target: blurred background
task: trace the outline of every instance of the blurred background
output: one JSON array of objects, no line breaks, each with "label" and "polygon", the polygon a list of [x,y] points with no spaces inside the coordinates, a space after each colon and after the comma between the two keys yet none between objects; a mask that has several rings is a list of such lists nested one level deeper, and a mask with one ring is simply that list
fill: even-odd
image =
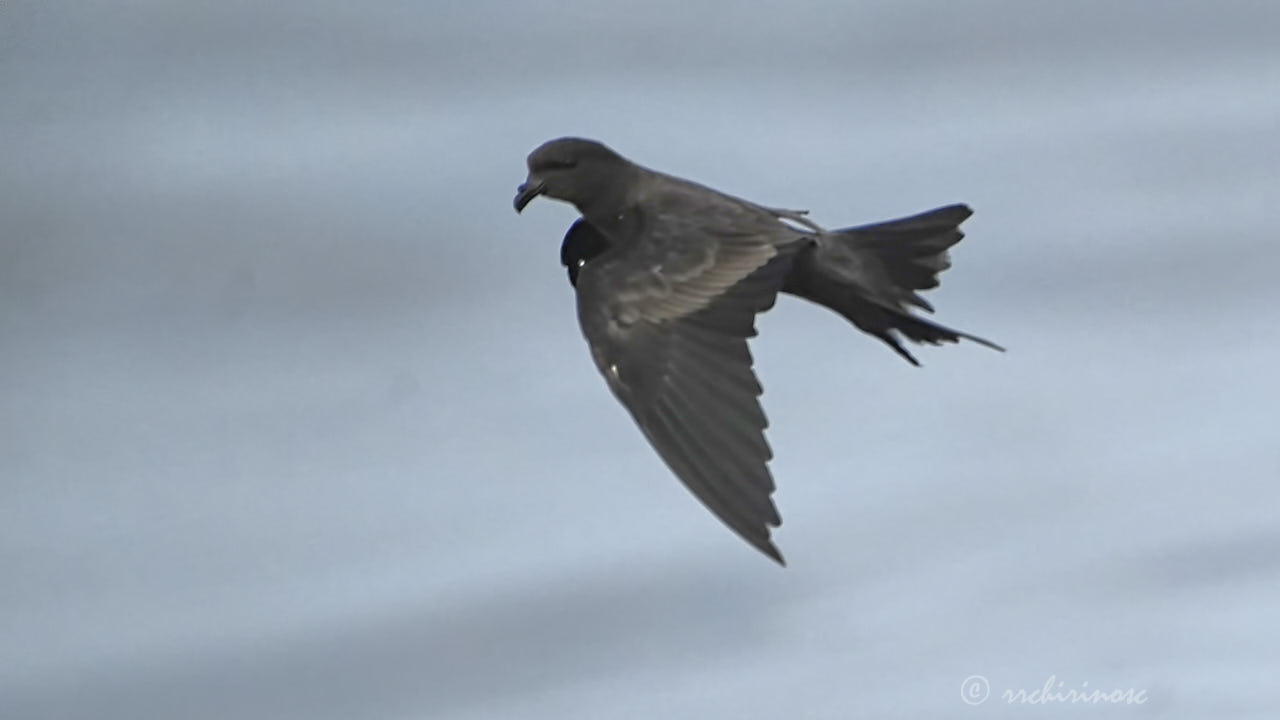
[{"label": "blurred background", "polygon": [[[1280,448],[1276,410],[1280,171],[1280,5],[1273,2],[800,1],[774,5],[664,0],[642,4],[490,2],[4,2],[0,13],[0,718],[242,718],[1061,717],[1274,718],[1280,710]],[[766,393],[788,569],[778,568],[719,524],[671,476],[593,371],[557,252],[573,209],[544,200],[517,217],[510,203],[530,148],[566,133],[600,138],[635,160],[836,226],[876,221],[961,201],[977,209],[934,301],[940,321],[1005,343],[1003,356],[973,345],[918,349],[919,370],[829,312],[787,298],[761,319],[753,348]],[[1054,688],[1146,691],[1143,705],[1009,705],[1002,692]],[[980,674],[991,695],[977,710],[962,700],[961,683]]]}]

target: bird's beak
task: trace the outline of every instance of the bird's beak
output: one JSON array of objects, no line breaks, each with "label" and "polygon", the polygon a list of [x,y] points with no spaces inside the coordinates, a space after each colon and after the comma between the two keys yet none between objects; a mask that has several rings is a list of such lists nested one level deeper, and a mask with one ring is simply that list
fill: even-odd
[{"label": "bird's beak", "polygon": [[514,207],[517,213],[521,212],[528,203],[545,191],[545,186],[542,181],[530,175],[526,182],[519,186],[514,201]]}]

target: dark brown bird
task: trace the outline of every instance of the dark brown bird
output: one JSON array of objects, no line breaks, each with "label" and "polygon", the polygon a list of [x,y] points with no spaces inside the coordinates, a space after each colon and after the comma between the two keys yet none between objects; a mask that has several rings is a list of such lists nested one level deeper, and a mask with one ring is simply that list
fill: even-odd
[{"label": "dark brown bird", "polygon": [[919,364],[898,338],[935,345],[964,338],[1001,351],[996,343],[913,316],[911,308],[934,310],[917,292],[938,286],[937,275],[950,266],[947,249],[961,240],[960,223],[972,214],[965,205],[952,205],[896,220],[828,232],[805,217],[805,212],[770,208],[634,164],[599,142],[563,137],[541,145],[528,156],[528,178],[519,188],[513,204],[518,213],[538,194],[571,203],[583,215],[566,233],[560,256],[577,291],[579,321],[597,368],[663,460],[695,496],[741,537],[781,564],[784,560],[770,538],[770,529],[782,523],[771,498],[775,485],[767,464],[773,455],[763,435],[767,422],[759,401],[762,390],[753,371],[747,339],[755,335],[754,317],[773,306],[778,291],[793,294],[831,309],[882,341],[913,365]]}]

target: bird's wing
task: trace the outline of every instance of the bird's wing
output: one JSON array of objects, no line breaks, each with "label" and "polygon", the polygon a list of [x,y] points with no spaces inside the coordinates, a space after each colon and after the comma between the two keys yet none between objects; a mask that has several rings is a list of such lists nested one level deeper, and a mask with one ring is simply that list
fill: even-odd
[{"label": "bird's wing", "polygon": [[770,496],[775,486],[766,462],[773,456],[763,434],[767,422],[758,399],[762,389],[754,373],[746,339],[755,335],[754,315],[771,307],[790,267],[790,251],[761,238],[735,234],[717,237],[672,223],[649,223],[643,237],[584,265],[578,283],[579,317],[596,365],[663,460],[698,499],[748,542],[781,563],[783,558],[770,540],[770,527],[781,523]]},{"label": "bird's wing", "polygon": [[576,286],[578,274],[583,266],[608,249],[608,243],[606,237],[584,220],[579,218],[570,228],[562,240],[561,257],[562,265],[566,267],[571,285]]}]

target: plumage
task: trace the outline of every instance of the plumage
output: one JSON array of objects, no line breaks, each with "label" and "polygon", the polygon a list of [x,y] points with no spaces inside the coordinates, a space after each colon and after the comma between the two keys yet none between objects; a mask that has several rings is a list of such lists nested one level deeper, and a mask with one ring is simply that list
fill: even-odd
[{"label": "plumage", "polygon": [[933,309],[917,292],[938,286],[937,274],[949,267],[948,249],[964,237],[957,226],[972,213],[966,206],[952,205],[898,220],[827,232],[796,211],[767,208],[685,180],[637,166],[596,141],[565,138],[540,145],[528,158],[529,176],[514,200],[517,212],[539,194],[573,203],[583,215],[566,232],[560,255],[577,293],[579,322],[598,370],[660,456],[687,488],[725,524],[772,559],[784,562],[769,533],[782,522],[771,497],[775,484],[767,463],[773,455],[764,435],[767,422],[747,340],[755,335],[755,316],[773,306],[779,291],[796,295],[833,309],[916,365],[896,336],[931,344],[969,339],[999,350],[996,344],[913,316],[909,308]]}]

